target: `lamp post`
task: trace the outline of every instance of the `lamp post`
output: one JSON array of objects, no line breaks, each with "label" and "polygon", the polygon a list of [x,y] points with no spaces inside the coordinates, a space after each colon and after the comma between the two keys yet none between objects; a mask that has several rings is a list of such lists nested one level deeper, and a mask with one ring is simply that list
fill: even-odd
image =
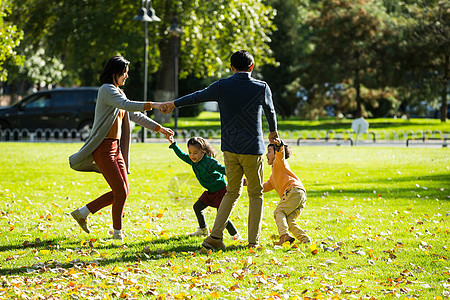
[{"label": "lamp post", "polygon": [[[148,59],[148,22],[159,22],[162,20],[156,16],[155,12],[152,6],[152,0],[142,0],[141,7],[139,10],[138,15],[133,18],[133,20],[138,21],[144,22],[145,37],[144,38],[144,89],[143,100],[147,102],[148,71],[148,67],[147,65]],[[146,133],[146,129],[142,126],[141,136],[142,142],[145,142]]]},{"label": "lamp post", "polygon": [[[170,28],[169,29],[169,33],[170,33],[172,37],[172,41],[174,52],[173,51],[174,65],[174,98],[175,100],[178,96],[178,47],[179,39],[182,33],[183,33],[182,29],[178,26],[177,19],[175,16],[174,18]],[[174,113],[174,129],[175,135],[178,135],[178,116],[179,110],[176,106]]]}]

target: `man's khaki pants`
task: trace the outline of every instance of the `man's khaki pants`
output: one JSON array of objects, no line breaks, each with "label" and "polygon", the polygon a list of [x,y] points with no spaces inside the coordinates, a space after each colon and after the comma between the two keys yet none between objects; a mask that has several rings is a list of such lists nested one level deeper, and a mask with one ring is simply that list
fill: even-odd
[{"label": "man's khaki pants", "polygon": [[227,191],[219,207],[211,234],[212,237],[223,238],[223,231],[234,207],[242,192],[243,177],[245,174],[248,184],[247,188],[249,200],[248,235],[248,240],[249,244],[257,244],[259,239],[261,227],[263,204],[262,188],[263,172],[263,155],[257,155],[237,154],[225,151],[224,154],[224,161],[228,183],[227,187]]}]

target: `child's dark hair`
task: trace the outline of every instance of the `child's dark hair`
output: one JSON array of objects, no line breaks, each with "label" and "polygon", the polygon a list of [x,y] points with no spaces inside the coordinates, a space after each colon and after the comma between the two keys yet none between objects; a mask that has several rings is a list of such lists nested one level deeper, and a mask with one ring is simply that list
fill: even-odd
[{"label": "child's dark hair", "polygon": [[[285,158],[286,159],[287,159],[291,156],[292,152],[292,151],[289,147],[289,146],[285,144],[281,145],[284,146]],[[269,149],[269,147],[273,147],[275,151],[276,147],[278,148],[278,146],[274,144],[270,144],[266,147]]]},{"label": "child's dark hair", "polygon": [[214,158],[216,157],[216,152],[214,149],[204,138],[200,137],[193,137],[188,140],[187,145],[189,147],[191,145],[199,147],[202,151],[204,151],[207,156]]}]

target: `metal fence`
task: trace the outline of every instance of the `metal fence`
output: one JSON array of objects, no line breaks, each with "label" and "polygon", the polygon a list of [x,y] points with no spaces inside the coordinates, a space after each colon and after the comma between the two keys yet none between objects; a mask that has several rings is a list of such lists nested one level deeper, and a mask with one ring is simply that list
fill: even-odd
[{"label": "metal fence", "polygon": [[[450,135],[450,132],[445,132],[438,130],[409,130],[405,131],[401,130],[379,130],[357,135],[351,130],[338,131],[332,130],[286,130],[284,131],[279,131],[280,138],[299,145],[317,142],[340,145],[345,143],[352,145],[359,143],[369,144],[390,143],[399,143],[409,145],[417,142],[426,143],[441,143],[443,147],[447,147],[447,140]],[[5,129],[0,131],[0,141],[41,142],[76,142],[85,140],[87,137],[86,132],[73,129],[39,129],[32,131],[25,129]],[[184,129],[179,131],[178,138],[185,140],[195,136],[200,136],[212,140],[220,140],[221,134],[220,129],[216,130],[210,129]],[[153,140],[164,139],[164,135],[151,131],[147,130],[146,139]],[[141,142],[141,137],[139,132],[133,132],[132,137],[133,141]]]}]

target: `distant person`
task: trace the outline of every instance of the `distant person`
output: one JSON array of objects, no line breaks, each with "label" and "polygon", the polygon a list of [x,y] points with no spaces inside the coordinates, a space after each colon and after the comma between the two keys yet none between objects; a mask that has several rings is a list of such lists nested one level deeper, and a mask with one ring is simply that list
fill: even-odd
[{"label": "distant person", "polygon": [[[173,149],[176,155],[182,160],[191,166],[200,184],[207,189],[194,204],[193,208],[197,218],[199,226],[196,231],[189,234],[191,236],[208,236],[209,232],[203,212],[207,207],[219,208],[222,199],[226,192],[225,168],[220,162],[215,159],[216,155],[215,151],[209,143],[204,139],[200,137],[194,137],[189,139],[187,143],[189,154],[184,153],[171,136],[169,140],[171,144],[169,148]],[[240,240],[241,238],[237,230],[229,219],[226,226],[227,230],[234,240]]]},{"label": "distant person", "polygon": [[129,63],[123,56],[114,56],[108,60],[100,76],[100,81],[102,85],[99,89],[96,103],[94,124],[89,137],[80,150],[69,158],[71,168],[78,171],[90,171],[101,172],[112,190],[80,208],[75,210],[71,214],[85,232],[89,233],[87,222],[87,217],[92,214],[107,206],[112,205],[113,239],[123,240],[122,223],[122,218],[125,202],[129,193],[129,184],[128,180],[129,168],[129,158],[131,138],[130,120],[153,131],[163,133],[168,139],[173,135],[173,131],[158,124],[139,111],[149,110],[160,105],[154,102],[141,102],[129,100],[119,87],[123,85],[128,77]]},{"label": "distant person", "polygon": [[224,153],[224,161],[228,183],[226,193],[219,207],[213,228],[210,234],[202,243],[204,247],[212,249],[224,249],[223,236],[223,231],[234,207],[241,194],[244,174],[248,181],[249,208],[248,229],[248,247],[254,247],[258,245],[261,227],[263,201],[262,190],[264,144],[262,126],[262,112],[264,112],[269,125],[269,141],[273,142],[278,136],[275,110],[273,105],[271,91],[267,83],[250,77],[254,66],[254,57],[244,49],[234,53],[231,57],[231,64],[232,76],[215,82],[206,88],[175,100],[163,104],[160,109],[164,113],[169,113],[176,107],[195,104],[210,101],[218,101],[221,123],[221,149]]},{"label": "distant person", "polygon": [[[266,155],[269,165],[272,165],[272,173],[268,181],[263,184],[263,192],[267,192],[275,189],[281,199],[274,212],[274,216],[278,230],[279,236],[279,241],[274,245],[281,245],[286,242],[293,243],[296,239],[301,243],[310,243],[311,241],[308,235],[299,226],[296,222],[296,220],[305,207],[307,198],[305,188],[300,180],[291,170],[287,159],[291,156],[291,151],[288,146],[284,144],[280,139],[276,143],[268,145]],[[290,231],[294,236],[293,238],[289,233]]]}]

